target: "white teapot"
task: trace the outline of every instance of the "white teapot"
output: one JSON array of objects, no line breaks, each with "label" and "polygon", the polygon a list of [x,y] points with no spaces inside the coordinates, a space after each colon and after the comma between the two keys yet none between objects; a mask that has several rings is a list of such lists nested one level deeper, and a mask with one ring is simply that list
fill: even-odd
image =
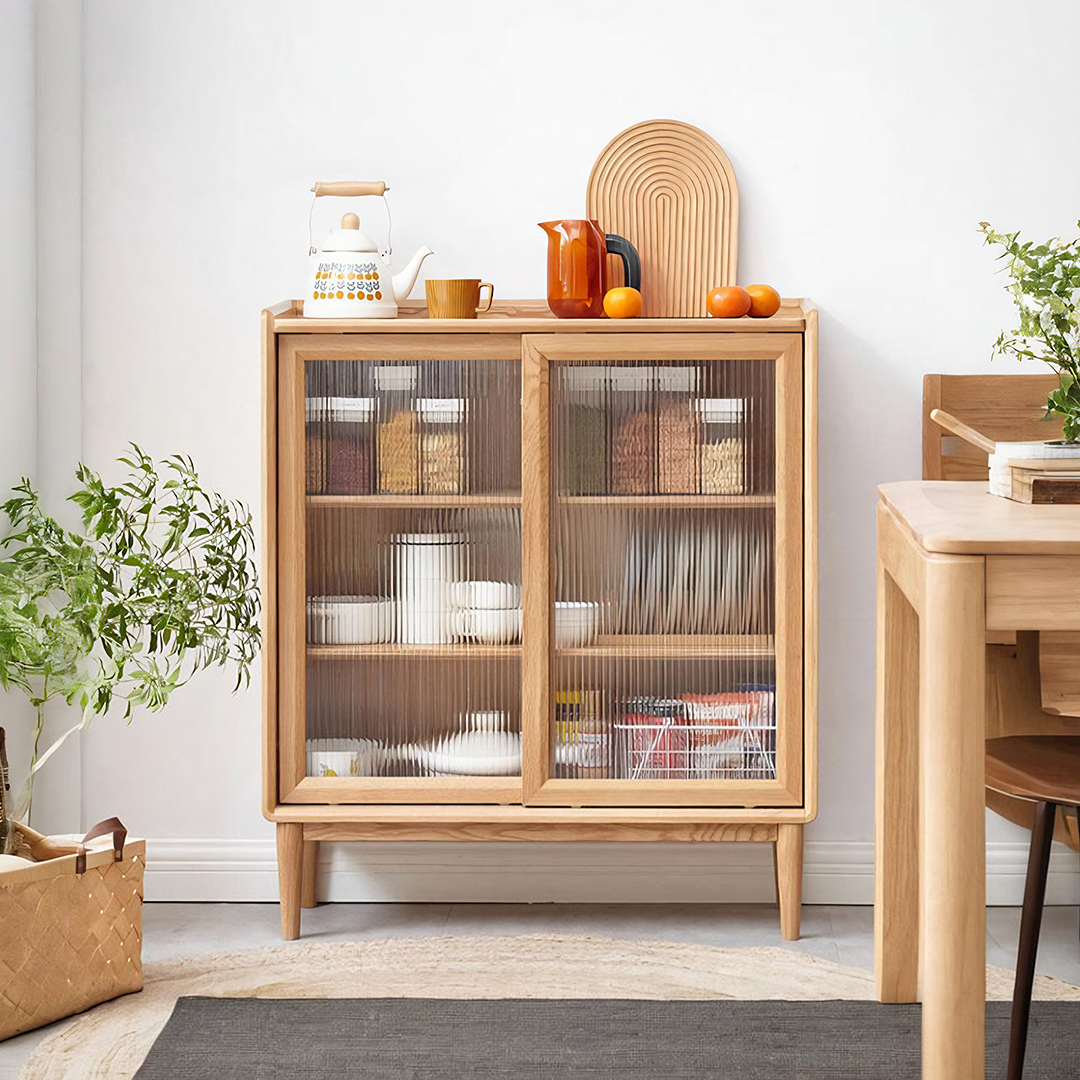
[{"label": "white teapot", "polygon": [[[421,248],[399,274],[391,275],[389,237],[385,257],[378,249],[374,241],[360,232],[360,218],[354,213],[347,213],[342,217],[340,227],[332,230],[317,249],[312,245],[309,250],[311,258],[308,287],[304,297],[303,316],[311,318],[395,318],[400,304],[405,301],[415,283],[424,259],[434,253],[427,247]],[[382,182],[345,182],[317,182],[313,189],[316,198],[325,195],[350,196],[373,195],[385,197],[386,185]]]}]

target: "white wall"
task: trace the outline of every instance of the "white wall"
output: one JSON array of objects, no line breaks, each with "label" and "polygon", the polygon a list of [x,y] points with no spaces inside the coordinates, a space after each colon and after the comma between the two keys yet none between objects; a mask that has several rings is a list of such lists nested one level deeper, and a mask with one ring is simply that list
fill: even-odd
[{"label": "white wall", "polygon": [[[482,275],[505,298],[543,295],[545,243],[535,221],[580,213],[591,162],[612,135],[642,118],[675,117],[696,124],[719,139],[734,163],[741,191],[740,277],[813,298],[821,307],[821,814],[809,832],[808,868],[850,865],[843,895],[866,901],[873,823],[873,584],[875,483],[918,475],[921,377],[925,371],[986,371],[991,340],[1012,312],[974,226],[981,220],[1043,236],[1075,227],[1080,143],[1072,136],[1080,7],[1067,0],[1036,0],[1020,9],[1005,0],[920,0],[904,4],[775,0],[770,4],[625,0],[621,5],[419,3],[358,6],[346,3],[95,0],[84,12],[82,440],[88,461],[104,468],[130,438],[156,453],[190,452],[211,484],[257,505],[259,496],[258,311],[301,290],[306,265],[308,190],[315,179],[384,179],[391,184],[398,252],[431,245],[430,275]],[[83,808],[87,821],[118,811],[140,834],[165,839],[175,888],[209,851],[221,870],[219,894],[243,892],[233,878],[267,869],[269,828],[259,817],[259,692],[229,698],[225,679],[211,676],[186,689],[163,716],[101,721],[83,748]],[[438,894],[439,851],[338,852],[342,891],[371,895],[362,860],[420,862],[430,894]],[[700,848],[650,852],[649,875],[671,868],[674,893],[684,875],[758,857]],[[554,847],[535,857],[554,877],[579,856]],[[628,855],[616,846],[596,853],[592,865],[617,869]],[[1020,834],[995,821],[990,839],[1015,843]],[[381,207],[373,203],[368,224],[381,225]]]},{"label": "white wall", "polygon": [[[4,491],[23,477],[35,477],[37,469],[36,437],[36,322],[35,165],[34,7],[32,0],[14,0],[4,6],[0,41],[0,138],[0,292],[6,307],[3,344],[0,354],[0,482]],[[11,761],[25,760],[29,750],[33,712],[23,698],[12,696],[0,712],[0,725],[6,730]]]}]

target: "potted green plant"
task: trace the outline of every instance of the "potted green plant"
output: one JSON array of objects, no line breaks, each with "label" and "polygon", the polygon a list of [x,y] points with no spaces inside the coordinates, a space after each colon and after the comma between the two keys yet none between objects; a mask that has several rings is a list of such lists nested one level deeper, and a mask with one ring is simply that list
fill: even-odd
[{"label": "potted green plant", "polygon": [[1019,325],[1014,331],[1001,331],[994,345],[995,354],[1042,361],[1058,372],[1059,385],[1049,396],[1046,415],[1061,417],[1064,439],[1057,443],[1067,455],[1080,457],[1080,237],[1068,242],[1055,238],[1040,244],[1020,240],[1020,233],[998,233],[985,221],[979,227],[989,245],[1000,247],[1009,281],[1007,287],[1019,314]]},{"label": "potted green plant", "polygon": [[[82,528],[70,531],[45,514],[30,481],[24,480],[1,507],[11,530],[0,538],[0,687],[25,692],[37,715],[22,794],[8,810],[9,769],[0,728],[0,955],[8,959],[9,984],[0,995],[0,1040],[141,988],[141,905],[145,842],[128,840],[124,826],[115,818],[94,827],[85,837],[112,836],[112,850],[89,851],[40,836],[22,819],[30,814],[35,774],[66,739],[115,706],[129,719],[137,708],[159,711],[196,670],[227,665],[236,670],[236,688],[246,684],[259,647],[259,599],[250,514],[245,506],[202,487],[191,459],[177,456],[158,463],[133,446],[125,481],[112,487],[86,466],[77,467],[78,486],[71,498],[82,510]],[[72,707],[74,724],[43,753],[40,746],[46,703],[61,698]]]},{"label": "potted green plant", "polygon": [[[16,820],[30,813],[35,774],[66,739],[118,704],[128,720],[137,707],[159,711],[194,672],[212,666],[233,666],[237,688],[247,683],[259,646],[259,599],[250,511],[243,505],[203,488],[191,459],[177,455],[157,464],[137,446],[119,460],[129,468],[125,481],[112,487],[83,464],[76,471],[78,486],[70,498],[82,511],[82,529],[71,532],[46,515],[30,482],[25,479],[0,508],[11,528],[0,540],[0,687],[24,692],[36,710],[32,754],[12,815]],[[76,710],[70,729],[43,752],[40,746],[46,703],[61,698]]]}]

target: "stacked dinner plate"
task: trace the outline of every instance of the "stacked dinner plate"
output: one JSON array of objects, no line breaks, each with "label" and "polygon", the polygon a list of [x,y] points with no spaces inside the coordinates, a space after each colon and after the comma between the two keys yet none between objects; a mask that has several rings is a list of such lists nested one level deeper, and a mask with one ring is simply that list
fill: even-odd
[{"label": "stacked dinner plate", "polygon": [[555,601],[555,647],[561,649],[583,647],[592,643],[596,638],[599,624],[600,604],[590,601]]}]

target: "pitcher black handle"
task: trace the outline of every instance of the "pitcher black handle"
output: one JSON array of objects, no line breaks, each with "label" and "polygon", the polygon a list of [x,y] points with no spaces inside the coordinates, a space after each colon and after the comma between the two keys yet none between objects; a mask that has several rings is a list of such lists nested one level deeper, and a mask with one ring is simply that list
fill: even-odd
[{"label": "pitcher black handle", "polygon": [[640,291],[641,283],[641,270],[639,254],[633,244],[624,238],[615,234],[605,234],[605,240],[607,253],[617,255],[622,259],[624,271],[625,285]]}]

